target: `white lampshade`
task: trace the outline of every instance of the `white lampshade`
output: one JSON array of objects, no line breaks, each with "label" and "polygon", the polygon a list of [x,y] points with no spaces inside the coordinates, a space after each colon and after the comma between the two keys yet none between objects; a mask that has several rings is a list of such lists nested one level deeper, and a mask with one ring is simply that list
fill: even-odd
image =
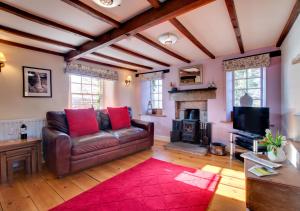
[{"label": "white lampshade", "polygon": [[4,54],[1,52],[0,53],[0,62],[2,63],[6,62],[6,58]]},{"label": "white lampshade", "polygon": [[158,39],[163,45],[170,45],[175,44],[178,39],[178,37],[174,34],[170,33],[167,33],[160,35]]},{"label": "white lampshade", "polygon": [[111,8],[118,6],[121,4],[122,0],[93,0],[93,2],[102,7]]}]

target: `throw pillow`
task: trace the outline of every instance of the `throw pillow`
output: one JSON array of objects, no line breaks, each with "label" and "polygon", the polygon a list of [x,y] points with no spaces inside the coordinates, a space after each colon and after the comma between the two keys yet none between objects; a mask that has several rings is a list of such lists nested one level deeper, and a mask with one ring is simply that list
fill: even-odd
[{"label": "throw pillow", "polygon": [[128,128],[131,126],[129,113],[127,107],[119,107],[111,108],[113,107],[109,107],[107,108],[111,124],[113,130],[116,130],[124,128]]},{"label": "throw pillow", "polygon": [[72,137],[76,137],[91,134],[98,132],[99,132],[99,128],[96,116],[96,113],[93,108],[88,108],[90,109],[65,109],[65,111],[69,127],[69,135]]}]

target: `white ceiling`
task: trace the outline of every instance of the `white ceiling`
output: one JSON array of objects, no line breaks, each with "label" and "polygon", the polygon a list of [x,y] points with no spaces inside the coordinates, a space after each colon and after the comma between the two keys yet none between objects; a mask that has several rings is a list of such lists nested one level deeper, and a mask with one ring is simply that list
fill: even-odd
[{"label": "white ceiling", "polygon": [[[275,46],[277,41],[294,5],[296,0],[234,0],[241,32],[244,47],[246,51],[268,47]],[[239,53],[239,49],[237,43],[224,0],[218,0],[205,6],[192,11],[177,18],[205,47],[217,57]],[[94,36],[99,35],[113,28],[110,25],[92,17],[60,0],[1,0],[6,3],[41,17],[43,17]],[[27,20],[0,10],[0,24],[22,31],[33,34],[78,46],[89,40],[84,37],[49,27]],[[159,44],[157,39],[159,35],[168,32],[175,33],[179,38],[177,44],[170,46],[163,46],[193,62],[210,58],[205,54],[192,43],[171,24],[168,22],[164,22],[140,33]],[[99,7],[91,0],[79,0],[119,22],[123,22],[152,7],[147,0],[123,0],[121,6],[110,9]],[[175,58],[133,37],[131,37],[120,41],[116,44],[133,51],[163,62],[173,65],[186,64],[182,61]],[[1,31],[0,38],[11,41],[64,53],[68,52],[68,48],[48,44],[14,35]],[[153,67],[157,69],[167,68],[160,65],[116,50],[110,47],[96,50],[106,55],[136,63]],[[124,64],[97,57],[91,55],[85,57],[103,62],[130,68],[136,68],[133,66]]]}]

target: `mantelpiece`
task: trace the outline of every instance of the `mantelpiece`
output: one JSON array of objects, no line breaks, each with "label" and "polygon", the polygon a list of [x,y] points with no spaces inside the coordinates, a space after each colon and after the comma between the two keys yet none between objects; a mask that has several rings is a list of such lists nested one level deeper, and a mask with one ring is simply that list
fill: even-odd
[{"label": "mantelpiece", "polygon": [[216,92],[217,88],[215,87],[208,87],[210,88],[191,89],[179,90],[173,91],[169,91],[171,99],[175,101],[201,101],[211,99],[215,99],[216,97]]}]

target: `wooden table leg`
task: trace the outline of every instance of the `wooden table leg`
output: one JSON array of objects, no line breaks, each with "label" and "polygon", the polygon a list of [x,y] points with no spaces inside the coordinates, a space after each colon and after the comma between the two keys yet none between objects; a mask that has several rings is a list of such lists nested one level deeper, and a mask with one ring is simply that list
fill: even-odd
[{"label": "wooden table leg", "polygon": [[8,181],[10,184],[13,180],[13,160],[8,159],[7,162],[7,175]]},{"label": "wooden table leg", "polygon": [[25,160],[26,170],[26,174],[31,174],[32,173],[31,168],[31,156],[32,155],[28,154]]},{"label": "wooden table leg", "polygon": [[7,182],[7,170],[6,157],[5,153],[1,153],[0,155],[1,163],[1,182],[3,183]]},{"label": "wooden table leg", "polygon": [[42,169],[42,147],[41,142],[37,144],[37,166],[39,173]]},{"label": "wooden table leg", "polygon": [[37,148],[34,146],[33,145],[31,152],[31,169],[32,173],[36,173],[37,161],[36,155],[37,153],[36,154]]}]

